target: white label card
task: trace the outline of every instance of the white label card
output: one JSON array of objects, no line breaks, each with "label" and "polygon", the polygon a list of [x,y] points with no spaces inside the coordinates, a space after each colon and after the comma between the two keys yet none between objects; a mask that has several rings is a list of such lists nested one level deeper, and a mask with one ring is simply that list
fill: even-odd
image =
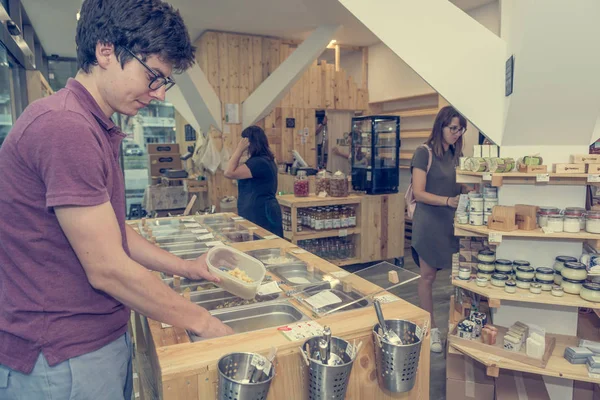
[{"label": "white label card", "polygon": [[244,220],[244,218],[242,217],[237,216],[239,217],[232,217],[231,219],[235,221],[239,221]]},{"label": "white label card", "polygon": [[205,234],[210,232],[206,229],[194,229],[190,231],[192,232],[190,233],[199,234]]},{"label": "white label card", "polygon": [[340,229],[338,232],[338,236],[340,237],[344,237],[348,236],[348,230],[346,229]]},{"label": "white label card", "polygon": [[346,353],[350,358],[354,358],[355,354],[355,349],[353,345],[349,343],[348,344],[346,349]]},{"label": "white label card", "polygon": [[200,241],[209,239],[213,239],[214,237],[215,236],[211,233],[209,233],[207,234],[198,236],[197,239]]},{"label": "white label card", "polygon": [[488,241],[491,243],[501,243],[502,241],[502,233],[496,232],[490,232],[488,237]]},{"label": "white label card", "polygon": [[550,180],[550,175],[547,173],[536,174],[536,182],[549,182]]},{"label": "white label card", "polygon": [[316,309],[319,309],[327,306],[341,303],[343,301],[339,297],[329,290],[326,290],[321,292],[306,299],[307,303]]},{"label": "white label card", "polygon": [[272,363],[267,360],[266,359],[265,365],[263,371],[266,376],[269,376],[272,366]]},{"label": "white label card", "polygon": [[492,179],[492,173],[488,172],[484,173],[483,172],[482,180],[485,181],[491,181]]},{"label": "white label card", "polygon": [[186,228],[199,228],[202,226],[198,223],[185,223],[184,226]]},{"label": "white label card", "polygon": [[419,325],[417,325],[416,324],[415,333],[418,338],[422,338],[423,330]]},{"label": "white label card", "polygon": [[382,304],[394,302],[400,300],[400,298],[392,294],[383,294],[385,295],[376,296],[375,299],[376,299]]},{"label": "white label card", "polygon": [[303,340],[317,336],[321,336],[323,333],[323,327],[319,324],[313,321],[306,321],[304,322],[297,322],[299,323],[278,327],[277,330],[279,331],[290,340],[293,341]]},{"label": "white label card", "polygon": [[265,241],[266,240],[270,240],[280,238],[276,235],[267,235],[269,236],[264,236]]},{"label": "white label card", "polygon": [[282,292],[277,283],[277,282],[273,281],[268,283],[260,285],[258,292],[259,295],[264,296],[268,295]]},{"label": "white label card", "polygon": [[161,323],[162,330],[163,329],[170,328],[173,326],[165,323]]},{"label": "white label card", "polygon": [[600,174],[589,174],[588,177],[587,181],[593,183],[600,182]]},{"label": "white label card", "polygon": [[207,247],[213,247],[221,245],[223,245],[224,244],[220,241],[213,241],[211,242],[207,242],[205,243]]}]

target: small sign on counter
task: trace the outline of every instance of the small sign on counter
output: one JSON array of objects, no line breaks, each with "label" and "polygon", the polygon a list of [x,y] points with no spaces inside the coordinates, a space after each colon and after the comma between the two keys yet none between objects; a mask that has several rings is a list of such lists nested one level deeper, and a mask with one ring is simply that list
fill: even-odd
[{"label": "small sign on counter", "polygon": [[281,287],[280,289],[276,281],[272,281],[272,282],[267,283],[260,286],[258,290],[258,294],[262,296],[264,296],[282,292]]},{"label": "small sign on counter", "polygon": [[383,294],[385,295],[376,296],[374,299],[378,300],[381,304],[389,303],[397,301],[401,300],[400,299],[400,298],[392,294]]},{"label": "small sign on counter", "polygon": [[277,330],[283,334],[288,340],[293,341],[305,340],[311,338],[315,336],[321,336],[323,333],[323,327],[316,322],[312,321],[307,321],[288,325],[277,328]]},{"label": "small sign on counter", "polygon": [[209,233],[207,234],[198,236],[197,238],[200,242],[201,241],[209,239],[213,239],[214,237],[215,236],[211,233]]},{"label": "small sign on counter", "polygon": [[543,173],[541,174],[537,174],[536,177],[536,182],[549,182],[550,180],[550,175],[547,173]]},{"label": "small sign on counter", "polygon": [[595,183],[600,182],[600,174],[589,174],[588,177],[587,181],[591,183]]},{"label": "small sign on counter", "polygon": [[328,306],[341,303],[343,301],[339,297],[329,290],[325,290],[321,292],[306,299],[305,301],[315,309],[319,309]]}]

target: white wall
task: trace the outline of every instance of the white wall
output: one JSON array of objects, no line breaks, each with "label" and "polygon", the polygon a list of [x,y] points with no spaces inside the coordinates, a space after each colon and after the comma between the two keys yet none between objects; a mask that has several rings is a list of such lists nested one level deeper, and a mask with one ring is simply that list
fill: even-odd
[{"label": "white wall", "polygon": [[[369,91],[370,101],[379,101],[396,98],[430,93],[434,91],[418,74],[384,44],[380,43],[369,47]],[[494,34],[500,37],[500,5],[497,1],[472,10],[467,13]],[[471,58],[475,59],[477,55],[473,54]]]},{"label": "white wall", "polygon": [[362,51],[352,51],[354,52],[349,52],[340,56],[340,68],[345,71],[348,75],[352,76],[354,82],[359,88],[362,87]]}]

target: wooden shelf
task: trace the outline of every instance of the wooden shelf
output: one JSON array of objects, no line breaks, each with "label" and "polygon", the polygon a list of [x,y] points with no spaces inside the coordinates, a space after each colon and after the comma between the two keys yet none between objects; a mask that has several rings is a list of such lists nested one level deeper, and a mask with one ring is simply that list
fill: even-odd
[{"label": "wooden shelf", "polygon": [[403,139],[416,139],[420,138],[424,139],[428,138],[431,132],[432,131],[424,130],[407,130],[403,131],[401,130],[400,134],[400,138]]},{"label": "wooden shelf", "polygon": [[414,156],[414,151],[400,151],[400,157],[399,155],[400,160],[412,160],[413,154]]},{"label": "wooden shelf", "polygon": [[504,357],[497,356],[471,347],[463,344],[452,343],[449,345],[464,354],[484,364],[487,368],[487,374],[491,376],[497,377],[500,369],[524,372],[542,375],[595,383],[600,383],[600,379],[589,377],[586,364],[574,365],[569,363],[563,356],[566,347],[574,346],[578,346],[579,338],[571,336],[553,335],[556,339],[556,345],[553,352],[548,361],[546,368],[541,368],[526,364]]},{"label": "wooden shelf", "polygon": [[[495,187],[500,187],[504,184],[531,184],[543,186],[548,185],[591,185],[598,186],[600,183],[587,183],[588,174],[570,174],[548,173],[550,178],[550,182],[536,182],[537,173],[522,173],[518,172],[500,173],[491,173],[474,172],[457,170],[457,183],[461,183],[480,184],[488,182]],[[491,179],[484,180],[484,176],[491,177]]]},{"label": "wooden shelf", "polygon": [[439,112],[438,108],[421,108],[419,109],[394,111],[386,112],[381,113],[381,115],[388,115],[399,116],[402,118],[431,116],[435,117]]},{"label": "wooden shelf", "polygon": [[600,307],[600,304],[587,301],[582,298],[578,295],[573,295],[566,293],[561,297],[552,296],[549,291],[543,291],[539,294],[531,294],[528,290],[517,288],[517,292],[513,294],[505,292],[503,288],[495,287],[488,283],[488,287],[481,287],[477,286],[474,280],[465,281],[453,278],[452,283],[453,285],[488,298],[490,307],[496,308],[501,306],[502,301],[508,301],[555,305],[570,307],[576,307],[591,308]]},{"label": "wooden shelf", "polygon": [[324,198],[313,195],[306,197],[296,197],[292,194],[279,196],[276,198],[281,206],[299,208],[312,207],[338,205],[360,204],[364,196],[350,195],[347,197],[328,197]]},{"label": "wooden shelf", "polygon": [[377,105],[385,103],[404,101],[420,100],[425,99],[431,98],[432,99],[437,99],[438,93],[436,92],[430,92],[432,93],[427,93],[419,95],[410,96],[395,98],[388,99],[374,102],[369,102],[369,105]]},{"label": "wooden shelf", "polygon": [[491,230],[486,226],[478,226],[459,224],[455,223],[455,227],[454,232],[455,236],[466,237],[488,237],[490,233],[495,233],[500,234],[504,237],[531,238],[532,239],[543,239],[582,240],[600,240],[600,234],[595,234],[582,231],[575,233],[568,233],[564,232],[558,233],[544,233],[540,228],[530,231],[518,230],[507,232]]},{"label": "wooden shelf", "polygon": [[291,231],[284,231],[284,237],[289,240],[295,239],[296,240],[303,240],[323,238],[336,237],[341,237],[339,234],[340,231],[346,231],[348,235],[356,234],[360,234],[360,228],[347,228],[337,229],[322,231],[317,231],[307,228],[303,228],[303,232],[297,232],[293,235]]}]

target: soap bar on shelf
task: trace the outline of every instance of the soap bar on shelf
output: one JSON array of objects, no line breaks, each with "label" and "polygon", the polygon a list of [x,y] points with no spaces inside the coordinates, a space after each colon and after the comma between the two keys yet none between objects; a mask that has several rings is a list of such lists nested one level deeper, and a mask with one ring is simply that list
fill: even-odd
[{"label": "soap bar on shelf", "polygon": [[527,356],[537,359],[542,359],[545,349],[545,344],[533,337],[529,337],[526,341],[526,352]]},{"label": "soap bar on shelf", "polygon": [[520,351],[521,347],[521,341],[513,336],[505,335],[504,337],[504,341],[503,345],[504,349],[517,352]]}]

